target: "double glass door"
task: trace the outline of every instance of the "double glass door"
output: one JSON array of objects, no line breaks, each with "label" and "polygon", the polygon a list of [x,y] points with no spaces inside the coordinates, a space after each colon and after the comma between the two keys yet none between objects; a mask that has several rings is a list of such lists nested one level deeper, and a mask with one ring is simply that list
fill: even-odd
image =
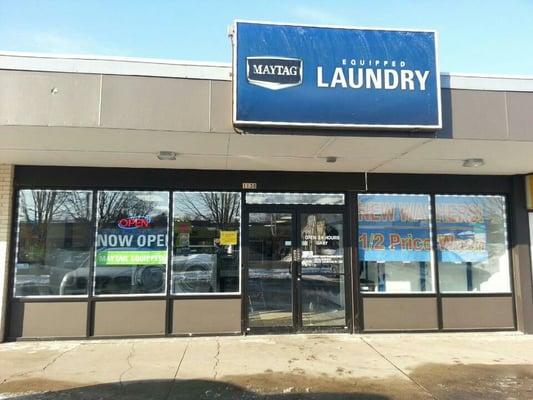
[{"label": "double glass door", "polygon": [[245,289],[246,327],[248,332],[275,331],[286,332],[291,331],[324,329],[331,330],[346,330],[345,255],[344,214],[342,210],[336,211],[318,208],[308,209],[272,209],[260,207],[247,212],[247,258],[245,262]]}]

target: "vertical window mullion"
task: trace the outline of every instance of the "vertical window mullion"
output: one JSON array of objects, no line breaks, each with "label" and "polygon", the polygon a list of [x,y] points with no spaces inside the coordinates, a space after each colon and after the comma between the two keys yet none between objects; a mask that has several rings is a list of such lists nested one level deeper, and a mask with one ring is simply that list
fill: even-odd
[{"label": "vertical window mullion", "polygon": [[169,192],[168,232],[167,235],[168,240],[167,247],[167,257],[166,280],[166,290],[165,294],[166,300],[166,324],[165,331],[166,335],[170,335],[172,333],[173,315],[173,301],[171,297],[172,289],[171,285],[172,273],[172,261],[174,237],[173,203],[173,192]]},{"label": "vertical window mullion", "polygon": [[432,249],[433,275],[435,292],[437,296],[436,300],[437,304],[437,315],[438,329],[442,331],[443,327],[442,298],[441,296],[440,285],[439,269],[438,258],[438,245],[437,230],[436,207],[436,203],[435,194],[430,194],[431,208],[431,225],[432,245]]},{"label": "vertical window mullion", "polygon": [[86,336],[89,337],[93,335],[93,324],[94,302],[94,275],[96,258],[95,256],[97,241],[97,211],[98,191],[93,189],[92,194],[91,216],[92,236],[93,240],[90,255],[89,267],[87,283],[88,298],[87,307],[87,327]]}]

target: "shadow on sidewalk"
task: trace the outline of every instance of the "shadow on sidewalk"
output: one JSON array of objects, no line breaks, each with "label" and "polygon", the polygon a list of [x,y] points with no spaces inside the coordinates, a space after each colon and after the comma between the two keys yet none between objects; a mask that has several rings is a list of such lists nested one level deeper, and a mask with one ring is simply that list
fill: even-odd
[{"label": "shadow on sidewalk", "polygon": [[258,374],[226,375],[221,380],[197,379],[141,380],[95,384],[30,377],[6,381],[0,385],[0,399],[37,400],[115,400],[119,399],[138,400],[278,400],[422,400],[438,398],[444,400],[495,400],[506,399],[533,400],[533,365],[498,364],[499,360],[495,359],[495,364],[422,364],[410,372],[408,376],[357,377],[339,367],[337,376],[320,375],[316,376],[307,375],[303,370],[298,373],[287,373],[271,372]]},{"label": "shadow on sidewalk", "polygon": [[[122,385],[118,383],[100,384],[89,386],[58,389],[73,383],[42,380],[31,382],[19,380],[20,386],[15,386],[13,381],[11,387],[2,387],[0,398],[5,398],[21,400],[47,400],[51,399],[70,400],[76,399],[85,400],[129,399],[137,400],[206,400],[210,399],[225,400],[295,400],[299,399],[306,400],[390,400],[391,397],[368,393],[358,392],[321,393],[303,392],[298,391],[293,388],[285,389],[286,393],[260,394],[231,383],[205,380],[152,380],[130,381]],[[24,394],[30,391],[38,391],[42,393]]]}]

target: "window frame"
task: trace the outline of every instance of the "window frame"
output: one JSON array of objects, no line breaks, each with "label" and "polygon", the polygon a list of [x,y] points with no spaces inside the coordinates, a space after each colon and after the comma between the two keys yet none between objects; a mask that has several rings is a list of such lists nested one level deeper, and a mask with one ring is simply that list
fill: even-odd
[{"label": "window frame", "polygon": [[[456,192],[432,191],[428,190],[419,192],[411,191],[402,192],[396,191],[389,192],[385,191],[360,192],[356,193],[354,202],[356,206],[354,213],[355,222],[354,245],[356,257],[353,266],[356,273],[360,271],[359,251],[358,250],[359,227],[358,208],[359,207],[358,198],[361,194],[377,195],[381,194],[386,195],[424,195],[429,196],[431,209],[431,225],[433,264],[433,292],[369,292],[361,291],[361,286],[359,281],[353,283],[358,289],[360,298],[375,296],[390,297],[435,297],[439,299],[443,297],[505,297],[510,296],[514,298],[515,291],[513,278],[514,274],[514,268],[512,256],[511,217],[511,204],[509,199],[510,195],[504,192],[488,193]],[[472,291],[442,291],[440,288],[440,277],[439,272],[436,236],[437,232],[436,219],[436,196],[498,197],[503,199],[503,214],[505,225],[506,250],[508,262],[509,291],[490,292]]]},{"label": "window frame", "polygon": [[90,223],[93,235],[96,228],[96,218],[94,213],[95,195],[96,191],[92,189],[80,188],[75,188],[71,189],[67,188],[43,187],[14,187],[14,204],[12,216],[12,225],[13,231],[10,236],[13,239],[12,252],[10,259],[10,268],[12,275],[12,279],[8,288],[11,292],[11,298],[21,301],[27,300],[42,301],[50,300],[63,301],[73,300],[74,301],[84,301],[90,298],[92,294],[90,287],[90,283],[92,280],[92,273],[94,261],[93,257],[95,245],[94,240],[91,244],[88,251],[90,259],[89,264],[89,274],[87,282],[87,289],[85,294],[73,295],[16,295],[17,264],[19,251],[20,227],[20,220],[21,192],[26,191],[70,192],[84,192],[91,193],[91,214]]},{"label": "window frame", "polygon": [[[241,191],[221,190],[172,190],[170,193],[172,209],[168,216],[172,216],[170,229],[169,264],[168,268],[170,273],[169,276],[168,293],[171,298],[186,298],[209,297],[242,296],[242,257],[243,253],[242,232],[242,221],[243,201],[245,201],[245,192]],[[238,274],[238,292],[197,292],[177,293],[173,291],[172,278],[172,269],[174,238],[174,195],[177,193],[235,193],[239,194],[239,228],[238,239],[239,247]]]},{"label": "window frame", "polygon": [[[76,301],[109,301],[122,299],[127,300],[160,299],[172,300],[179,298],[202,298],[211,297],[234,298],[242,295],[242,258],[243,254],[242,237],[242,218],[243,204],[246,192],[242,190],[228,190],[214,189],[194,190],[170,188],[137,188],[127,187],[123,188],[109,187],[81,187],[27,186],[21,185],[14,187],[13,196],[13,210],[11,222],[13,228],[10,235],[12,239],[10,261],[9,265],[10,283],[8,287],[11,298],[22,302],[27,301],[44,302],[48,300],[53,302]],[[76,192],[90,192],[92,197],[91,218],[91,226],[93,239],[89,251],[91,258],[89,266],[89,280],[86,294],[76,295],[16,295],[15,285],[16,281],[16,262],[18,255],[20,201],[21,197],[20,193],[25,190],[41,191]],[[108,294],[95,294],[95,285],[96,261],[98,226],[98,201],[100,192],[158,192],[169,193],[169,210],[167,218],[167,231],[168,239],[165,284],[165,290],[160,293]],[[171,286],[171,272],[173,233],[173,205],[174,193],[185,192],[201,193],[206,192],[229,193],[238,193],[240,197],[239,206],[239,262],[238,267],[239,275],[238,292],[188,293],[172,293]]]},{"label": "window frame", "polygon": [[431,281],[431,290],[425,291],[411,291],[407,292],[397,291],[387,291],[383,292],[375,291],[362,291],[359,274],[357,276],[360,296],[429,296],[433,297],[439,293],[437,283],[438,276],[436,260],[436,254],[434,246],[434,236],[435,232],[434,225],[434,212],[432,198],[433,194],[426,193],[374,192],[365,192],[363,193],[357,193],[355,201],[357,209],[354,215],[356,218],[356,235],[354,236],[355,242],[354,246],[357,252],[357,258],[354,260],[357,273],[361,271],[361,263],[359,249],[359,234],[360,230],[359,215],[359,196],[371,195],[378,196],[420,196],[427,197],[428,201],[428,224],[431,247],[429,252],[430,254]]},{"label": "window frame", "polygon": [[[91,296],[95,299],[118,298],[157,298],[166,297],[168,293],[169,254],[170,245],[169,244],[171,210],[170,210],[172,199],[172,191],[164,189],[160,190],[154,189],[116,189],[102,188],[100,189],[95,189],[94,193],[96,197],[95,204],[94,227],[93,258],[91,267],[92,271],[91,280]],[[96,265],[98,246],[97,247],[98,231],[98,225],[99,221],[98,216],[99,194],[102,192],[106,192],[151,193],[168,193],[168,205],[169,207],[167,215],[167,253],[165,269],[164,290],[159,293],[126,293],[104,294],[96,294],[96,279],[97,263]]]},{"label": "window frame", "polygon": [[[458,194],[446,193],[434,193],[432,195],[434,199],[435,240],[437,239],[437,235],[436,204],[438,196],[449,197],[490,198],[501,198],[503,203],[502,212],[504,226],[505,248],[507,263],[507,274],[509,290],[505,291],[443,291],[440,287],[440,270],[439,273],[439,294],[446,296],[499,296],[514,295],[513,273],[511,241],[509,231],[510,227],[509,223],[510,217],[510,212],[508,204],[508,196],[501,194],[474,194],[462,193]],[[439,268],[438,254],[437,250],[438,243],[435,244],[436,264],[437,268]]]},{"label": "window frame", "polygon": [[[294,191],[246,191],[244,194],[244,202],[249,206],[256,206],[254,205],[263,206],[271,205],[290,206],[338,206],[342,207],[346,206],[346,192],[316,192]],[[286,201],[282,202],[271,201],[265,202],[255,202],[257,201],[249,202],[248,200],[249,194],[254,195],[260,195],[276,197],[286,196],[289,198],[299,196],[330,196],[330,198],[334,198],[336,196],[342,197],[342,202],[336,203],[303,202]]]}]

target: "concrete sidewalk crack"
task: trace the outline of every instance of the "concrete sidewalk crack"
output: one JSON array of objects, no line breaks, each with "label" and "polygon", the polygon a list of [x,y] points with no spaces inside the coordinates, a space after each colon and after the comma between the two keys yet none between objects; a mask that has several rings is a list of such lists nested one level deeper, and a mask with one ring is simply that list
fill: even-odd
[{"label": "concrete sidewalk crack", "polygon": [[371,344],[368,342],[362,337],[360,339],[386,361],[392,366],[409,380],[425,392],[430,395],[433,399],[438,400],[440,399],[435,395],[428,389],[416,380],[411,377],[410,375],[405,372],[398,366],[392,361],[388,358]]},{"label": "concrete sidewalk crack", "polygon": [[80,347],[80,345],[76,345],[70,349],[64,351],[54,358],[44,366],[41,370],[43,372],[49,367],[55,363],[55,362],[66,354]]},{"label": "concrete sidewalk crack", "polygon": [[186,344],[186,346],[183,352],[179,362],[175,371],[167,393],[165,397],[165,400],[169,399],[178,374],[183,361],[186,354],[188,350],[190,342],[190,338]]},{"label": "concrete sidewalk crack", "polygon": [[215,363],[213,367],[213,369],[214,375],[213,380],[216,380],[217,379],[218,371],[217,369],[220,361],[219,357],[220,355],[220,349],[221,347],[219,339],[217,337],[217,352],[214,358],[215,359]]},{"label": "concrete sidewalk crack", "polygon": [[133,368],[131,361],[135,354],[135,343],[133,342],[128,355],[126,359],[128,366],[128,368],[124,370],[121,374],[119,378],[119,383],[122,390],[123,388],[123,378],[125,374]]},{"label": "concrete sidewalk crack", "polygon": [[1,386],[8,381],[17,378],[25,377],[30,374],[34,373],[39,372],[43,373],[48,368],[55,363],[62,357],[66,354],[79,348],[80,346],[79,344],[75,346],[62,352],[56,356],[50,361],[40,368],[30,369],[32,370],[17,373],[9,376],[3,379],[0,383]]}]

